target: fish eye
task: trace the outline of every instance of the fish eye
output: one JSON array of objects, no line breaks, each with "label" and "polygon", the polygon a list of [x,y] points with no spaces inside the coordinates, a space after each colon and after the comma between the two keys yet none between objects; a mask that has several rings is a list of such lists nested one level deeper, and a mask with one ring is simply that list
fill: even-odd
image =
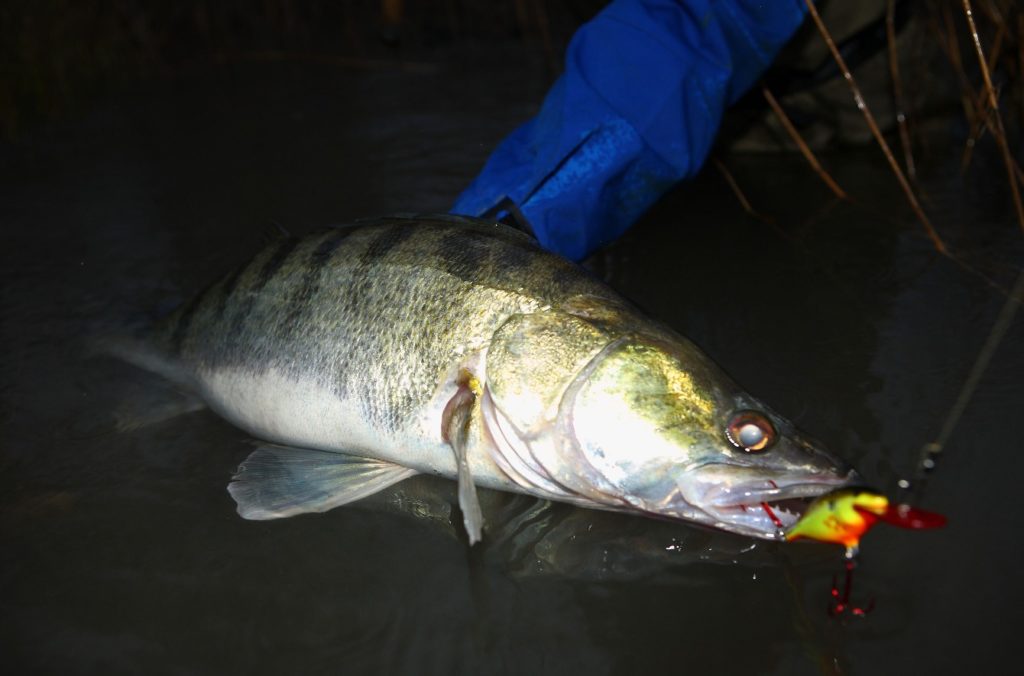
[{"label": "fish eye", "polygon": [[764,415],[755,411],[740,411],[733,416],[725,430],[726,436],[733,445],[748,452],[759,452],[767,450],[775,441],[777,434],[770,420]]}]

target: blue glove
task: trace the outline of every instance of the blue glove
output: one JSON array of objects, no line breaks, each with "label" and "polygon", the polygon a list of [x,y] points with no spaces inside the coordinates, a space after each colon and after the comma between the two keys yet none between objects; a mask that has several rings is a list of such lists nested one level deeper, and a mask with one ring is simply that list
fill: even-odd
[{"label": "blue glove", "polygon": [[723,111],[753,84],[803,20],[807,6],[800,0],[616,0],[576,32],[567,50],[565,72],[549,91],[538,115],[507,135],[490,157],[481,173],[458,199],[451,213],[476,216],[491,212],[508,198],[520,209],[543,246],[577,261],[620,235],[676,182],[697,172],[711,148]]}]

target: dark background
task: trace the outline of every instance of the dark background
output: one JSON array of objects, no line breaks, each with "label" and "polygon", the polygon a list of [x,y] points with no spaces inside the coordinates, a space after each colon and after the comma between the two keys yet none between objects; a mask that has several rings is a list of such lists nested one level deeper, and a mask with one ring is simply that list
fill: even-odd
[{"label": "dark background", "polygon": [[[317,226],[398,211],[445,211],[503,135],[536,111],[574,28],[600,8],[600,3],[440,3],[13,2],[0,7],[0,120],[0,539],[0,665],[9,673],[635,673],[650,670],[696,673],[994,673],[1014,662],[1022,597],[1017,581],[1023,356],[1021,323],[1012,324],[928,484],[914,499],[951,519],[943,531],[915,533],[880,527],[867,536],[852,599],[876,606],[866,618],[826,614],[833,574],[842,572],[841,551],[823,544],[774,545],[693,528],[485,492],[485,509],[495,528],[483,546],[469,551],[451,520],[452,492],[445,481],[415,481],[359,506],[277,522],[244,522],[223,488],[249,449],[244,434],[205,411],[126,433],[115,432],[112,412],[125,400],[159,401],[164,391],[150,376],[86,351],[88,336],[149,321],[256,251],[275,222],[299,234]],[[936,437],[1024,259],[1024,234],[1015,219],[1004,167],[991,133],[981,134],[965,172],[962,155],[973,130],[963,105],[964,81],[977,92],[980,80],[957,3],[922,3],[901,25],[900,39],[918,166],[915,188],[953,256],[936,253],[820,50],[819,37],[806,26],[768,80],[850,200],[837,200],[789,145],[754,95],[729,115],[715,153],[760,216],[746,214],[722,174],[711,167],[667,196],[625,237],[586,263],[595,274],[702,346],[745,387],[856,464],[872,483],[892,493],[900,477],[913,477],[922,444]],[[976,4],[984,45],[1000,44],[995,73],[1011,148],[1020,148],[1021,98],[1019,12],[1008,3]],[[824,13],[856,64],[855,70],[898,155],[883,42],[870,45],[877,23]],[[964,78],[951,58],[949,35],[957,35]]]}]

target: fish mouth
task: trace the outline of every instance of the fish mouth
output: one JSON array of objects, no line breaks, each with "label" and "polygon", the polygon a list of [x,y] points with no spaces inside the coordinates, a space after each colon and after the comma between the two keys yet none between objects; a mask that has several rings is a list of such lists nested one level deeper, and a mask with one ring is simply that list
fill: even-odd
[{"label": "fish mouth", "polygon": [[814,499],[834,490],[858,482],[859,476],[851,470],[845,477],[833,476],[782,477],[755,480],[733,485],[717,485],[708,489],[701,502],[701,509],[715,521],[716,526],[744,534],[769,539],[777,539],[800,520]]}]

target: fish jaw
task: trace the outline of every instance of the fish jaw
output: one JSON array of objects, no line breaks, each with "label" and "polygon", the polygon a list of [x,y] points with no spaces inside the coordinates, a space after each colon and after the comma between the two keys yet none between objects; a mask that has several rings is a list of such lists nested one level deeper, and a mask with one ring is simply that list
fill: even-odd
[{"label": "fish jaw", "polygon": [[713,463],[689,472],[678,480],[679,496],[690,509],[696,508],[701,514],[700,520],[718,528],[765,539],[777,539],[798,522],[813,499],[840,488],[856,484],[862,480],[853,469],[844,474],[806,473],[788,473],[766,474],[760,471],[750,476],[740,468],[722,463]]}]

